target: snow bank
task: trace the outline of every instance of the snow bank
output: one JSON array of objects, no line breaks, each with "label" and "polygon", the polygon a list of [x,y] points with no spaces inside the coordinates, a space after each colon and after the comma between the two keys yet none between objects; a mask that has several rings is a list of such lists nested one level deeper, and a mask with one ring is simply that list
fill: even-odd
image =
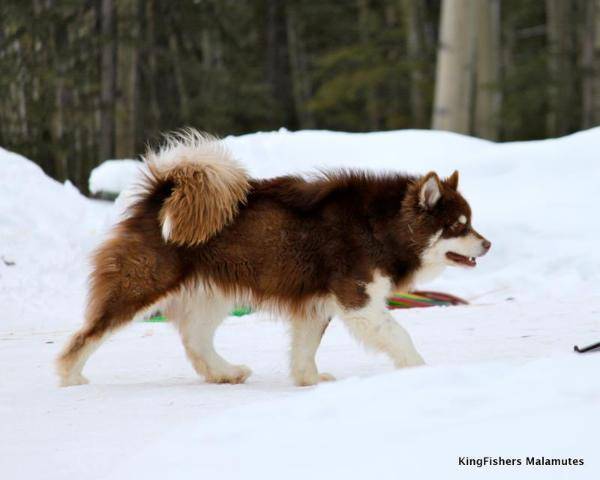
[{"label": "snow bank", "polygon": [[106,193],[113,194],[118,194],[132,185],[139,178],[142,162],[135,160],[125,159],[123,160],[107,160],[92,170],[89,180],[89,189],[92,194]]},{"label": "snow bank", "polygon": [[0,149],[0,299],[2,303],[2,313],[0,321],[0,331],[26,330],[31,329],[51,330],[81,322],[81,314],[85,298],[85,284],[87,273],[87,257],[90,250],[100,239],[106,227],[111,204],[87,199],[70,183],[61,184],[46,176],[40,168],[32,162],[19,155]]},{"label": "snow bank", "polygon": [[[492,251],[474,271],[450,269],[430,286],[485,302],[500,301],[508,297],[529,301],[574,295],[597,296],[593,288],[600,278],[600,250],[596,247],[600,232],[600,222],[589,221],[597,216],[596,206],[600,201],[600,163],[597,156],[600,149],[600,127],[559,139],[499,144],[446,132],[411,130],[362,134],[316,131],[258,133],[224,139],[229,147],[257,178],[297,172],[311,172],[318,168],[350,167],[423,173],[433,169],[446,176],[456,169],[461,171],[460,189],[471,202],[475,227],[493,242]],[[0,329],[11,329],[17,326],[61,326],[79,322],[83,280],[86,272],[85,254],[97,243],[104,228],[127,200],[120,198],[111,214],[106,205],[83,198],[69,185],[61,185],[44,176],[40,169],[23,158],[3,151],[0,162],[2,231],[5,245],[2,254],[16,266],[1,265],[3,295],[10,306],[9,315],[4,317]],[[133,160],[110,160],[94,171],[90,183],[93,190],[122,191],[124,186],[135,183],[140,163]],[[41,323],[34,319],[43,312],[46,319]],[[127,197],[129,190],[125,188],[122,197]]]},{"label": "snow bank", "polygon": [[[260,133],[225,139],[236,156],[258,177],[344,166],[449,174],[456,168],[461,171],[461,188],[473,207],[474,225],[494,243],[491,251],[474,271],[450,269],[431,286],[473,299],[472,306],[395,311],[394,316],[409,329],[430,367],[392,373],[388,360],[364,354],[335,320],[328,329],[318,356],[319,367],[340,377],[340,383],[296,390],[286,377],[286,330],[280,323],[266,323],[260,315],[228,320],[217,336],[218,349],[231,361],[247,363],[256,371],[245,386],[206,385],[196,378],[170,326],[139,324],[108,341],[86,367],[93,385],[58,391],[50,365],[72,328],[82,322],[88,255],[128,201],[128,187],[115,204],[85,199],[71,185],[54,182],[29,160],[0,149],[0,299],[2,303],[0,364],[5,366],[0,389],[0,422],[10,439],[0,450],[0,470],[11,478],[183,478],[435,478],[460,479],[480,474],[488,478],[600,478],[595,432],[600,428],[597,405],[600,399],[599,356],[564,356],[576,344],[600,339],[600,265],[598,207],[600,203],[600,127],[563,138],[536,142],[497,144],[445,132],[411,131],[359,134],[312,131]],[[520,458],[524,463],[529,456],[584,458],[584,466],[465,467],[457,464],[462,457]],[[113,161],[100,169],[92,183],[102,189],[117,191],[134,180],[130,164]]]},{"label": "snow bank", "polygon": [[[597,403],[600,398],[600,383],[592,381],[600,367],[600,357],[590,358],[558,358],[534,361],[525,365],[483,364],[478,366],[407,370],[365,379],[352,379],[333,385],[324,385],[312,392],[290,399],[263,403],[225,412],[213,419],[189,423],[166,436],[107,477],[113,480],[142,476],[146,480],[213,478],[228,479],[330,479],[467,478],[478,473],[493,479],[519,478],[526,479],[598,478],[596,433],[600,427]],[[475,459],[491,458],[515,459],[515,466],[460,466],[460,457]],[[585,464],[566,466],[527,465],[527,457],[571,460]]]}]

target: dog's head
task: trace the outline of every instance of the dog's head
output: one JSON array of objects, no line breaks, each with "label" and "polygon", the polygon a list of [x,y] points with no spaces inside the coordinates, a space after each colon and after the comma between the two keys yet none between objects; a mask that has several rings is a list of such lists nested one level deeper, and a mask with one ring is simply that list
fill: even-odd
[{"label": "dog's head", "polygon": [[420,249],[420,254],[423,264],[430,265],[441,265],[472,267],[476,266],[476,258],[485,255],[491,247],[491,243],[474,229],[471,222],[471,210],[467,202],[458,191],[458,184],[459,176],[456,170],[449,178],[441,180],[435,172],[431,172],[415,182],[410,188],[402,206],[403,218],[408,219],[407,229],[413,241]]}]

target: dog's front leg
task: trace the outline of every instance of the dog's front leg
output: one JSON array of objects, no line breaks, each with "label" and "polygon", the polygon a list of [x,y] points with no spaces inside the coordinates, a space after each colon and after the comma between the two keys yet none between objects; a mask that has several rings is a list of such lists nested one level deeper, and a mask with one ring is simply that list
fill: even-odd
[{"label": "dog's front leg", "polygon": [[391,358],[397,368],[425,365],[424,360],[417,351],[408,332],[399,324],[395,320],[385,307],[377,309],[370,307],[358,310],[344,312],[342,317],[350,333],[368,348],[385,353]]}]

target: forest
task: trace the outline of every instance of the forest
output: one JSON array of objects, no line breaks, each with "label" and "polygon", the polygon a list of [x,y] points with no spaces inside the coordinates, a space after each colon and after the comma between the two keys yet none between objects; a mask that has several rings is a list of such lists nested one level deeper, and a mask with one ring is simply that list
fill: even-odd
[{"label": "forest", "polygon": [[0,15],[0,146],[32,158],[50,175],[60,181],[69,180],[86,194],[90,170],[107,158],[132,158],[160,139],[160,133],[189,125],[221,136],[277,129],[326,129],[359,132],[415,128],[443,129],[497,141],[538,139],[559,136],[600,124],[600,0],[53,0],[1,0]]}]

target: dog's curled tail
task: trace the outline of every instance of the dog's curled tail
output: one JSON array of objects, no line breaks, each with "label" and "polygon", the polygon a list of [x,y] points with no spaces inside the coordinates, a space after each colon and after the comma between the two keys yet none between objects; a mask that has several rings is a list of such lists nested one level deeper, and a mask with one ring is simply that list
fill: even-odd
[{"label": "dog's curled tail", "polygon": [[159,220],[164,240],[182,246],[194,246],[204,243],[230,223],[237,213],[240,205],[245,203],[250,186],[247,172],[235,160],[220,140],[207,134],[201,133],[193,129],[187,129],[167,136],[164,145],[157,151],[150,150],[144,158],[148,171],[148,190],[168,190],[159,212]]}]

